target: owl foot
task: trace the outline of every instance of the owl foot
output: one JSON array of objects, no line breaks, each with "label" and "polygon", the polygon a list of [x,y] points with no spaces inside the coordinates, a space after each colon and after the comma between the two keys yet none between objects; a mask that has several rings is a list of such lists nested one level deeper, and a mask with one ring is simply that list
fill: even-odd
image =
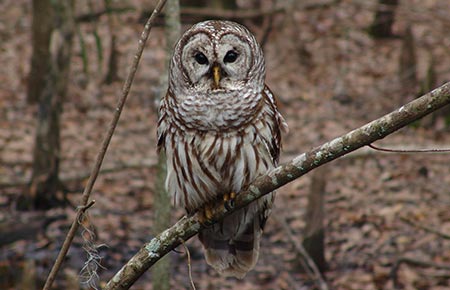
[{"label": "owl foot", "polygon": [[236,197],[236,193],[235,192],[232,192],[224,194],[223,199],[224,203],[224,207],[229,211],[234,207],[234,202]]},{"label": "owl foot", "polygon": [[201,209],[200,210],[200,214],[198,219],[200,224],[204,225],[205,226],[211,225],[213,214],[213,204],[207,204]]},{"label": "owl foot", "polygon": [[[199,223],[205,226],[211,225],[212,223],[212,219],[214,215],[214,210],[217,205],[218,205],[216,200],[215,202],[208,203],[203,206],[199,211],[199,215],[198,219]],[[235,192],[231,192],[223,195],[223,205],[227,211],[231,211],[234,207],[235,200],[236,196],[237,196]]]}]

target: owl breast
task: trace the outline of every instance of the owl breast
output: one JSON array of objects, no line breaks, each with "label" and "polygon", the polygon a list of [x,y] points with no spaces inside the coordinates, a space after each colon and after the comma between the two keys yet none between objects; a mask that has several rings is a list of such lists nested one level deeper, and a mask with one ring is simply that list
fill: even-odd
[{"label": "owl breast", "polygon": [[239,92],[221,91],[205,94],[189,95],[183,98],[169,100],[174,112],[182,122],[185,128],[200,131],[225,131],[243,126],[251,121],[257,115],[260,108],[262,98],[261,94],[250,90],[243,94]]},{"label": "owl breast", "polygon": [[[166,185],[168,191],[173,195],[175,203],[186,208],[188,212],[192,212],[201,207],[206,203],[221,197],[225,193],[238,192],[258,176],[265,173],[275,165],[278,151],[279,140],[274,140],[274,136],[280,136],[276,113],[270,100],[262,94],[258,97],[260,102],[250,102],[254,107],[251,111],[248,107],[240,112],[238,108],[232,106],[227,113],[227,105],[221,104],[216,100],[211,101],[210,105],[195,107],[195,103],[189,104],[188,100],[179,106],[178,111],[173,109],[173,104],[161,104],[161,118],[159,127],[171,133],[163,136],[168,163]],[[190,105],[196,108],[182,108]],[[177,115],[169,118],[170,113]]]}]

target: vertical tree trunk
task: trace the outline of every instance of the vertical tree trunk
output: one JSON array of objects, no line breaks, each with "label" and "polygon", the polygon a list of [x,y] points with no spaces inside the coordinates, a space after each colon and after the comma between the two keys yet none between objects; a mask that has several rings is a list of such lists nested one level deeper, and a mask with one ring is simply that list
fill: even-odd
[{"label": "vertical tree trunk", "polygon": [[18,288],[21,289],[33,290],[38,289],[37,282],[37,278],[36,263],[34,259],[32,258],[28,258],[25,262],[23,266],[23,270],[21,276],[22,276],[18,284],[19,284]]},{"label": "vertical tree trunk", "polygon": [[[29,191],[24,204],[18,204],[22,208],[29,208],[46,209],[58,204],[57,192],[59,187],[59,180],[58,176],[60,156],[60,117],[62,109],[61,100],[60,96],[55,95],[55,84],[50,80],[46,80],[46,87],[40,99],[39,103],[35,141],[33,152],[33,159],[32,174]],[[48,79],[52,79],[52,76],[47,76]]]},{"label": "vertical tree trunk", "polygon": [[[446,129],[450,128],[450,106],[445,106],[434,113],[426,116],[420,120],[420,124],[425,127],[429,128],[442,129]],[[430,50],[430,55],[427,69],[426,74],[424,78],[420,83],[420,89],[416,95],[418,98],[422,94],[430,91],[434,89],[437,85],[437,77],[435,65],[435,59]],[[441,123],[438,121],[442,118],[443,119]]]},{"label": "vertical tree trunk", "polygon": [[[118,70],[118,53],[116,41],[117,38],[116,33],[116,27],[118,26],[117,22],[117,16],[112,13],[109,10],[107,14],[108,19],[108,23],[110,36],[110,44],[111,48],[108,60],[107,71],[105,79],[105,84],[110,84],[115,81],[119,81]],[[112,8],[111,4],[111,0],[104,0],[106,9]]]},{"label": "vertical tree trunk", "polygon": [[50,53],[49,49],[51,32],[53,28],[53,8],[51,4],[51,0],[32,0],[32,7],[33,18],[32,23],[32,46],[31,69],[28,77],[27,92],[27,101],[31,104],[38,103],[40,97],[44,89],[45,83],[45,77],[48,73],[50,66]]},{"label": "vertical tree trunk", "polygon": [[393,37],[392,28],[395,18],[395,11],[398,5],[398,0],[379,0],[377,9],[374,20],[372,24],[369,29],[370,35],[375,38],[386,38]]},{"label": "vertical tree trunk", "polygon": [[418,87],[416,75],[417,66],[416,61],[415,40],[410,26],[408,26],[403,37],[402,42],[399,61],[399,76],[400,84],[403,97],[399,100],[399,104],[403,104],[408,101],[410,101],[414,98],[417,93]]},{"label": "vertical tree trunk", "polygon": [[207,6],[212,8],[225,9],[236,9],[237,5],[236,0],[180,0],[180,5],[184,7],[203,7]]},{"label": "vertical tree trunk", "polygon": [[[165,189],[166,167],[166,160],[165,155],[161,152],[158,159],[157,172],[157,177],[155,187],[154,209],[155,214],[154,219],[155,223],[154,228],[154,234],[158,234],[170,226],[170,216],[171,199]],[[181,28],[180,17],[179,0],[168,0],[165,7],[165,24],[166,46],[166,67],[165,72],[161,78],[161,97],[163,97],[166,92],[168,84],[168,68],[170,59],[173,52],[174,46],[180,35]],[[153,285],[153,289],[164,290],[170,290],[170,263],[169,256],[164,256],[152,269]]]},{"label": "vertical tree trunk", "polygon": [[60,0],[56,1],[48,1],[52,4],[46,7],[52,11],[39,11],[34,13],[42,13],[46,15],[53,15],[51,22],[53,27],[51,30],[50,43],[47,49],[50,56],[50,64],[42,77],[44,86],[39,98],[36,135],[33,156],[32,174],[29,189],[22,197],[18,205],[21,209],[31,208],[46,209],[61,203],[61,199],[57,197],[57,192],[60,187],[60,182],[58,177],[60,157],[60,118],[62,111],[62,105],[67,89],[74,23],[73,12],[73,0]]},{"label": "vertical tree trunk", "polygon": [[209,5],[211,8],[218,9],[236,9],[237,7],[236,1],[234,0],[211,0],[209,1]]},{"label": "vertical tree trunk", "polygon": [[[158,159],[154,196],[154,216],[153,218],[154,222],[153,233],[156,235],[163,231],[170,226],[170,216],[171,218],[170,209],[171,209],[170,198],[165,189],[166,167],[166,159],[164,153],[160,152]],[[170,256],[166,255],[155,264],[151,271],[152,277],[153,289],[168,290],[170,289]]]},{"label": "vertical tree trunk", "polygon": [[324,199],[326,184],[326,173],[327,169],[325,165],[314,171],[312,179],[312,183],[310,192],[308,196],[308,205],[305,220],[306,225],[304,235],[303,246],[315,263],[320,271],[323,272],[326,270],[326,262],[324,252],[325,245],[324,244],[325,235],[324,226]]}]

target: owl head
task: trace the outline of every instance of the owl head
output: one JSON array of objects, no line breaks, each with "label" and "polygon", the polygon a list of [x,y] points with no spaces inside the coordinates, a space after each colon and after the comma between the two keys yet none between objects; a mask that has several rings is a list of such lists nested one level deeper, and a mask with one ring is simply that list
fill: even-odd
[{"label": "owl head", "polygon": [[209,95],[227,92],[251,90],[257,92],[263,91],[265,74],[263,53],[254,36],[242,25],[229,21],[218,21],[212,20],[198,23],[185,32],[176,45],[170,67],[169,88],[176,96],[205,94]]}]

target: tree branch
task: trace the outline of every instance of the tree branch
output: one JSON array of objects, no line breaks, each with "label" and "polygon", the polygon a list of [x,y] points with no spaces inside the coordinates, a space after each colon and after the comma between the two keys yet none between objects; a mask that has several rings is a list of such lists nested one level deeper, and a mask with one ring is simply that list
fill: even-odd
[{"label": "tree branch", "polygon": [[212,18],[219,19],[246,19],[257,18],[284,12],[289,11],[293,9],[303,10],[307,10],[320,9],[332,6],[338,4],[341,0],[326,0],[324,1],[309,1],[305,2],[289,1],[285,4],[281,5],[275,5],[274,7],[259,9],[240,9],[236,10],[226,9],[219,9],[192,7],[182,7],[180,11],[183,16],[196,16]]},{"label": "tree branch", "polygon": [[408,265],[424,268],[433,268],[446,270],[450,270],[450,265],[446,264],[437,263],[430,261],[424,261],[408,257],[400,257],[397,261],[393,266],[391,270],[390,277],[392,278],[394,285],[395,289],[403,289],[403,288],[398,278],[399,278],[397,273],[402,263],[403,264],[410,264]]},{"label": "tree branch", "polygon": [[443,239],[445,239],[450,240],[450,235],[442,232],[432,227],[425,226],[421,224],[417,223],[415,223],[407,218],[407,217],[400,216],[400,220],[408,224],[409,225],[425,231],[426,232],[434,234]]},{"label": "tree branch", "polygon": [[[240,192],[235,201],[235,207],[229,211],[221,204],[213,210],[212,223],[216,222],[232,212],[247,205],[253,201],[274,190],[300,177],[313,169],[355,150],[385,137],[412,122],[450,103],[450,82],[382,117],[348,133],[298,156],[289,162],[272,170],[267,174],[256,179],[247,189]],[[135,256],[131,258],[113,278],[106,285],[105,290],[118,289],[128,289],[142,274],[162,257],[180,244],[180,240],[186,241],[197,233],[204,225],[199,224],[198,214],[188,217],[183,217],[173,226],[160,234],[142,247]]]}]

